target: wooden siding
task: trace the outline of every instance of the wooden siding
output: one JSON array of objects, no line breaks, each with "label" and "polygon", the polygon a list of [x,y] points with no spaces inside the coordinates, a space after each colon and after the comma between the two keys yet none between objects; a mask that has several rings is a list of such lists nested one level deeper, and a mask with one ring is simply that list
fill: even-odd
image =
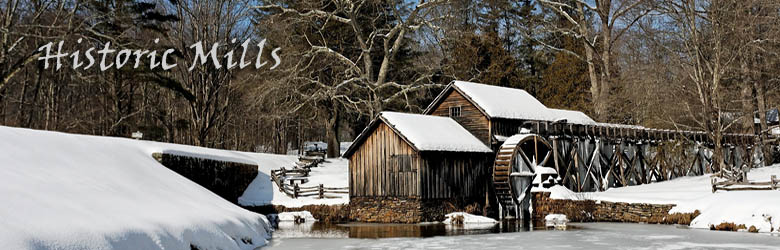
[{"label": "wooden siding", "polygon": [[484,197],[488,185],[490,180],[490,169],[494,155],[492,154],[474,154],[450,152],[446,153],[430,152],[421,153],[423,160],[423,167],[420,172],[421,190],[422,198],[430,199],[449,198],[453,198],[466,199],[478,197]]},{"label": "wooden siding", "polygon": [[[380,121],[376,128],[356,150],[350,158],[349,167],[350,196],[354,197],[369,196],[419,197],[419,174],[421,161],[418,153],[389,127]],[[411,171],[402,171],[402,164],[408,161],[399,160],[398,155],[411,155]]]},{"label": "wooden siding", "polygon": [[520,120],[500,119],[495,118],[491,120],[491,127],[492,135],[499,135],[508,137],[517,134],[519,131],[519,127],[523,125],[524,120]]},{"label": "wooden siding", "polygon": [[461,117],[452,117],[455,120],[484,143],[490,146],[490,128],[488,119],[481,111],[462,95],[458,91],[453,89],[441,102],[438,106],[433,109],[432,115],[449,117],[449,107],[457,106],[461,106]]}]

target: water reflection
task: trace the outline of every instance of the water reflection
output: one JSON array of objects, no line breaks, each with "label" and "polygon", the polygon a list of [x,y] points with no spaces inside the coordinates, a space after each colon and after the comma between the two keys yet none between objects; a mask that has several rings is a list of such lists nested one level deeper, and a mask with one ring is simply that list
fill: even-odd
[{"label": "water reflection", "polygon": [[[333,224],[316,222],[300,224],[295,224],[291,222],[280,222],[277,229],[273,234],[273,238],[384,238],[407,237],[423,237],[466,235],[514,232],[528,231],[533,229],[524,228],[521,222],[510,220],[505,220],[498,224],[476,224],[454,225],[439,223],[399,224],[360,223]],[[537,228],[533,230],[544,230],[544,228]]]}]

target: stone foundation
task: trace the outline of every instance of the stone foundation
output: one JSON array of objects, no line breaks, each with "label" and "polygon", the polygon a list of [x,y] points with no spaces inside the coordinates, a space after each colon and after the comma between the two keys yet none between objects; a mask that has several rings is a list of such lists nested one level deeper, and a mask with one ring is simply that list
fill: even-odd
[{"label": "stone foundation", "polygon": [[301,207],[287,207],[280,205],[252,206],[241,206],[244,208],[251,211],[265,215],[282,213],[283,212],[308,211],[312,214],[312,216],[320,222],[331,223],[343,223],[350,222],[349,215],[350,213],[349,204],[342,204],[340,205],[305,205]]},{"label": "stone foundation", "polygon": [[666,224],[681,224],[688,225],[700,212],[680,214],[681,213],[670,214],[668,213],[674,205],[668,204],[656,204],[613,202],[586,200],[564,200],[550,199],[550,192],[534,192],[532,197],[534,206],[532,217],[536,223],[544,223],[544,217],[549,214],[565,214],[571,222],[624,222],[643,223]]},{"label": "stone foundation", "polygon": [[349,218],[352,221],[382,223],[414,223],[436,221],[442,221],[445,215],[452,212],[463,211],[473,213],[481,211],[481,206],[476,202],[456,201],[445,199],[422,199],[410,197],[351,197],[349,207],[350,211]]}]

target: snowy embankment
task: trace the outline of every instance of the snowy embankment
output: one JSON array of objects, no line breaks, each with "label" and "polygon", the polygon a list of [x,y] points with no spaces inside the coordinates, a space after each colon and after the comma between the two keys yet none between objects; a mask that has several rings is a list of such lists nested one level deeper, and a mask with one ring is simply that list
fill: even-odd
[{"label": "snowy embankment", "polygon": [[270,234],[268,223],[263,215],[250,212],[227,201],[159,164],[151,155],[155,152],[173,151],[240,161],[247,158],[233,152],[178,145],[117,138],[77,135],[0,126],[0,196],[3,204],[0,208],[0,241],[5,249],[190,249],[192,245],[202,249],[251,249],[265,244]]},{"label": "snowy embankment", "polygon": [[[300,206],[308,204],[339,204],[348,202],[348,197],[321,200],[312,198],[294,200],[281,193],[270,180],[270,170],[293,166],[298,157],[290,156],[221,150],[174,144],[119,138],[79,135],[0,126],[0,195],[4,204],[0,207],[0,240],[5,249],[35,249],[46,248],[69,249],[111,249],[118,248],[141,249],[190,249],[190,243],[202,249],[250,249],[265,244],[270,229],[264,216],[244,210],[164,167],[152,158],[152,153],[160,152],[259,165],[259,174],[241,198],[242,204]],[[322,183],[328,186],[347,187],[347,160],[329,159],[324,167],[312,169],[310,185]]]},{"label": "snowy embankment", "polygon": [[[719,191],[712,194],[710,175],[703,176],[678,178],[673,180],[643,185],[609,189],[604,192],[574,194],[569,191],[558,190],[551,193],[551,198],[564,199],[586,199],[618,202],[664,204],[676,204],[670,213],[690,213],[697,210],[702,213],[692,221],[690,226],[694,228],[708,228],[712,225],[718,225],[725,222],[738,225],[743,224],[748,228],[754,225],[759,232],[780,232],[780,191]],[[747,176],[750,181],[769,181],[772,174],[780,177],[780,164],[772,166],[752,169]]]}]

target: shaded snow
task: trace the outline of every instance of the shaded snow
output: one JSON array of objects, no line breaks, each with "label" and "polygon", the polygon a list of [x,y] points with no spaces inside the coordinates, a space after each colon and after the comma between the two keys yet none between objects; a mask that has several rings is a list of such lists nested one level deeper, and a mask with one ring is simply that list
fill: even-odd
[{"label": "shaded snow", "polygon": [[[264,216],[240,208],[161,165],[152,158],[152,153],[168,151],[246,162],[253,159],[241,153],[180,145],[106,137],[90,136],[5,127],[0,127],[0,186],[0,196],[3,204],[0,208],[0,241],[4,249],[189,249],[191,243],[202,249],[251,249],[265,244],[270,230]],[[242,239],[251,240],[252,244],[246,244]]]},{"label": "shaded snow", "polygon": [[492,153],[492,150],[454,120],[448,117],[401,113],[395,112],[381,112],[380,116],[384,118],[387,122],[405,137],[420,151],[441,151],[464,152],[479,152]]}]

